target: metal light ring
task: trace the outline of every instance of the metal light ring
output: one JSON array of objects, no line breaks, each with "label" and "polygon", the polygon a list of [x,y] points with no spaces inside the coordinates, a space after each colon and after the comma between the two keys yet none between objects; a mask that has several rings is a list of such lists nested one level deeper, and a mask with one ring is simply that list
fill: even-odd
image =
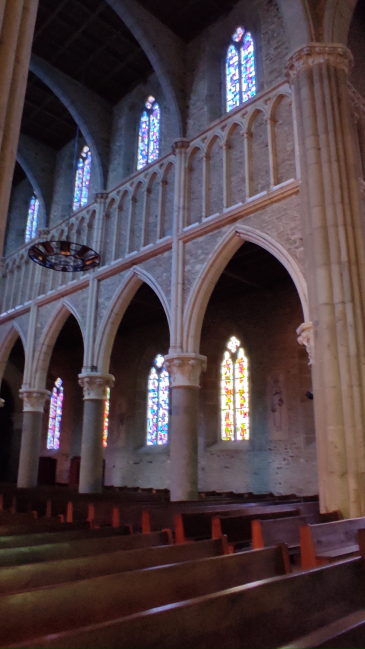
[{"label": "metal light ring", "polygon": [[88,246],[70,241],[51,241],[47,240],[36,243],[29,248],[28,255],[31,260],[43,267],[62,272],[82,272],[100,266],[100,255]]}]

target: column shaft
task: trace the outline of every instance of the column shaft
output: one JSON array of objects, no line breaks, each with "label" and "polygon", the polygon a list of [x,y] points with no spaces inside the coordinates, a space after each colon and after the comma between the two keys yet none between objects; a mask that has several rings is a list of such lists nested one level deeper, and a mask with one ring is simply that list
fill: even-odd
[{"label": "column shaft", "polygon": [[171,501],[196,500],[198,496],[198,407],[199,387],[172,387],[171,392],[171,397],[170,446],[171,475],[170,492]]},{"label": "column shaft", "polygon": [[84,400],[84,407],[81,454],[79,493],[101,493],[103,485],[102,483],[103,475],[103,439],[102,435],[103,431],[104,401],[95,399],[96,400]]},{"label": "column shaft", "polygon": [[7,214],[13,173],[15,162],[28,73],[30,55],[38,4],[38,0],[3,0],[0,9],[0,93],[1,99],[0,114],[0,257],[2,256]]},{"label": "column shaft", "polygon": [[32,412],[28,411],[23,413],[23,423],[21,443],[21,448],[19,461],[18,480],[17,486],[20,488],[31,488],[37,485],[39,459],[40,451],[42,426],[43,412]]}]

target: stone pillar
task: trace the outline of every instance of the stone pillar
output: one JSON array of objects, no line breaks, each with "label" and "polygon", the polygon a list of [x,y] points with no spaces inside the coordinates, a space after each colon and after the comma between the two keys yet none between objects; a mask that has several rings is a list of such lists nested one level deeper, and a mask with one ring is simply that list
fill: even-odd
[{"label": "stone pillar", "polygon": [[343,45],[312,43],[295,52],[288,62],[287,73],[293,90],[300,157],[302,226],[311,319],[313,323],[313,336],[304,324],[299,334],[304,343],[309,340],[312,351],[312,364],[320,499],[321,511],[340,509],[345,517],[363,516],[365,512],[365,313],[365,248],[360,219],[359,190],[356,168],[355,146],[351,123],[347,79],[352,60],[351,52]]},{"label": "stone pillar", "polygon": [[37,10],[38,6],[38,0],[3,0],[0,4],[0,94],[1,98],[0,111],[0,250],[0,258],[2,258],[4,238],[13,172],[15,163],[26,87],[30,56]]},{"label": "stone pillar", "polygon": [[171,380],[171,408],[170,431],[170,450],[171,472],[170,487],[171,501],[194,500],[198,498],[198,440],[199,380],[201,371],[206,369],[206,357],[196,354],[181,353],[183,354],[172,354],[165,356],[165,365],[170,374]]},{"label": "stone pillar", "polygon": [[106,205],[108,194],[104,192],[100,192],[95,194],[96,207],[96,214],[93,231],[93,249],[100,254],[101,260],[101,265],[104,265],[105,261],[105,250],[101,250],[102,243],[106,244],[103,237],[104,229],[104,221]]},{"label": "stone pillar", "polygon": [[103,473],[103,429],[105,402],[107,395],[107,388],[113,386],[114,382],[114,377],[109,374],[104,375],[97,373],[79,374],[79,384],[82,386],[84,394],[84,408],[81,453],[81,457],[79,493],[101,493],[103,485],[102,483]]},{"label": "stone pillar", "polygon": [[50,392],[46,390],[39,390],[26,388],[19,391],[20,396],[23,401],[23,423],[19,463],[18,478],[18,487],[23,488],[31,488],[37,485],[39,459],[42,428],[42,422],[45,402],[50,396]]},{"label": "stone pillar", "polygon": [[5,400],[0,398],[0,408],[4,407],[5,403]]}]

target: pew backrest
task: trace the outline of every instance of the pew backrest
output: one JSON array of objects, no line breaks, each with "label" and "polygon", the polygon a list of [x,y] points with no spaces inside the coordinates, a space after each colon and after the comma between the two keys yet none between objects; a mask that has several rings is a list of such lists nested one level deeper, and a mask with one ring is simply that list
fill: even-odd
[{"label": "pew backrest", "polygon": [[345,556],[355,553],[359,551],[358,540],[357,534],[359,529],[365,528],[365,517],[337,521],[314,525],[306,525],[300,528],[302,567],[305,569],[309,569],[321,564],[338,560]]}]

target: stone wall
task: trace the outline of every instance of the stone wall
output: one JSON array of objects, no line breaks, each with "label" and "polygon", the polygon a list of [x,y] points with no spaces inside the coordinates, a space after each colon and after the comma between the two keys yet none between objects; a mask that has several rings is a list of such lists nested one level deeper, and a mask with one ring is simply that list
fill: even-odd
[{"label": "stone wall", "polygon": [[6,238],[6,254],[8,255],[14,252],[14,251],[25,244],[25,232],[30,201],[34,193],[33,188],[29,180],[26,178],[13,188],[10,202],[8,216]]}]

